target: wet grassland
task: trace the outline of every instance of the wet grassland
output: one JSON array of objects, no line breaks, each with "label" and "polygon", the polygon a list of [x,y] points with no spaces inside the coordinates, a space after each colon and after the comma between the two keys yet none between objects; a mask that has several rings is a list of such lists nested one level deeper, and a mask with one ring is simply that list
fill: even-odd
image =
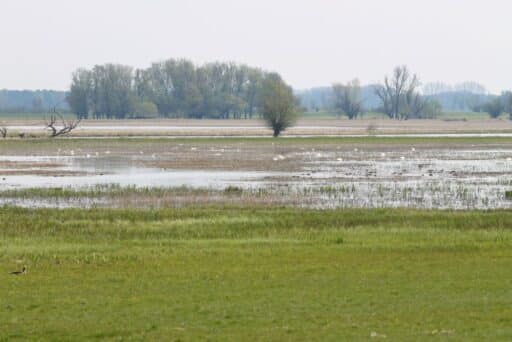
[{"label": "wet grassland", "polygon": [[[512,213],[510,209],[512,138],[363,138],[259,139],[80,139],[0,141],[2,179],[0,196],[6,205],[0,209],[0,340],[288,340],[512,340]],[[159,181],[138,187],[139,174]],[[25,275],[9,275],[27,265]],[[90,184],[80,179],[95,179]]]}]

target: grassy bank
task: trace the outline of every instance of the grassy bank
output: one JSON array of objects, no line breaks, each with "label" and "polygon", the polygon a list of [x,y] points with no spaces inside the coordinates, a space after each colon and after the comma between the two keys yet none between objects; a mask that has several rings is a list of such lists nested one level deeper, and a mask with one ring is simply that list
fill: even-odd
[{"label": "grassy bank", "polygon": [[364,137],[291,137],[275,138],[257,137],[253,138],[225,137],[214,138],[210,137],[200,138],[153,138],[149,137],[129,138],[99,138],[95,139],[81,138],[72,138],[50,139],[46,138],[21,140],[17,139],[0,140],[0,153],[10,153],[18,151],[37,152],[41,151],[56,152],[60,149],[80,149],[88,150],[108,148],[112,149],[137,148],[154,148],[163,149],[167,146],[174,146],[178,144],[193,144],[200,145],[223,144],[253,144],[278,146],[297,145],[357,145],[361,146],[393,145],[403,146],[414,145],[442,146],[449,144],[512,144],[512,137],[383,137],[368,136]]},{"label": "grassy bank", "polygon": [[[65,339],[240,340],[329,340],[387,338],[391,340],[429,340],[435,337],[457,340],[508,340],[512,339],[511,310],[512,212],[464,212],[389,210],[316,211],[312,210],[210,207],[198,209],[134,210],[30,210],[10,208],[0,210],[0,339]],[[11,276],[7,273],[24,265],[29,266],[26,276]]]}]

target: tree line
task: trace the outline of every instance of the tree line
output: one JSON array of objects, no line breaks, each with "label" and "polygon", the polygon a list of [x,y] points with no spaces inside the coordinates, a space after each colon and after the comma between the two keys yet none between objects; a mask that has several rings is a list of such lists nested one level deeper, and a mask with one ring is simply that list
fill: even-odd
[{"label": "tree line", "polygon": [[[212,63],[197,65],[185,59],[170,59],[161,62],[153,63],[150,67],[143,69],[134,69],[128,66],[112,64],[98,65],[90,69],[79,69],[73,73],[71,86],[67,96],[67,101],[71,109],[80,119],[95,118],[117,119],[154,117],[175,118],[216,118],[221,119],[262,117],[263,113],[260,97],[264,92],[265,80],[269,74],[261,69],[233,63]],[[323,102],[328,103],[328,109],[352,119],[358,118],[367,111],[380,112],[392,119],[399,120],[418,118],[432,119],[442,112],[446,99],[437,95],[441,92],[446,96],[452,90],[471,111],[486,112],[492,117],[497,117],[504,113],[509,113],[512,119],[512,92],[505,92],[500,96],[482,94],[486,89],[475,82],[467,82],[452,88],[441,83],[432,83],[421,87],[418,76],[410,71],[406,66],[397,66],[389,76],[385,76],[383,82],[369,87],[362,87],[357,79],[343,84],[339,83],[333,84],[331,88],[323,90]],[[368,102],[372,104],[371,108],[365,107]]]},{"label": "tree line", "polygon": [[[373,91],[380,102],[372,111],[383,113],[393,120],[405,120],[414,118],[433,119],[443,111],[443,106],[435,97],[435,88],[441,87],[441,83],[437,85],[430,84],[422,93],[418,76],[414,74],[405,66],[398,66],[393,71],[392,75],[385,77],[383,83],[374,86]],[[356,79],[345,84],[332,84],[332,108],[341,115],[345,115],[350,119],[354,119],[362,115],[366,110],[363,105],[362,90],[359,81]],[[506,91],[499,96],[487,95],[483,102],[478,94],[484,88],[475,83],[464,83],[462,92],[472,94],[468,105],[472,111],[488,113],[492,118],[496,118],[505,113],[509,114],[512,121],[512,92]]]},{"label": "tree line", "polygon": [[488,113],[491,118],[497,118],[503,114],[508,114],[511,121],[512,119],[512,91],[504,91],[500,96],[496,96],[490,100],[484,103],[473,106],[473,111],[477,112],[481,112]]},{"label": "tree line", "polygon": [[111,64],[97,65],[90,69],[78,69],[73,73],[71,86],[67,99],[72,110],[79,118],[112,119],[137,118],[156,116],[168,118],[217,118],[221,119],[238,118],[251,118],[258,114],[258,97],[263,92],[264,79],[270,74],[260,69],[233,63],[210,63],[198,66],[187,60],[170,59],[165,61],[154,63],[147,69],[134,69],[128,66]]},{"label": "tree line", "polygon": [[55,107],[62,111],[70,111],[66,101],[66,92],[62,91],[48,90],[12,90],[2,89],[0,92],[0,113],[44,113]]},{"label": "tree line", "polygon": [[[404,120],[414,118],[433,118],[441,112],[442,108],[438,102],[422,95],[419,90],[420,83],[417,75],[411,73],[406,66],[399,66],[394,69],[392,75],[384,77],[384,82],[373,87],[374,93],[378,100],[378,105],[371,110],[382,113],[395,120]],[[340,114],[344,114],[350,119],[354,119],[362,115],[367,109],[364,108],[360,82],[356,79],[345,84],[333,84],[332,88],[333,100],[333,108]]]}]

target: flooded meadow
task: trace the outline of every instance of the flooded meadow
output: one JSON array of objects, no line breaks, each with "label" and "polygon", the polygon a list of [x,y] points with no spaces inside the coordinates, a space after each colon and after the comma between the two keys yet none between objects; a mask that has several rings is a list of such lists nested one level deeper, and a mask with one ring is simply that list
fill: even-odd
[{"label": "flooded meadow", "polygon": [[0,151],[0,204],[30,207],[157,207],[208,204],[231,204],[248,205],[256,203],[271,206],[294,206],[323,209],[330,208],[386,208],[396,207],[426,209],[494,209],[512,208],[512,141],[507,138],[498,139],[472,138],[471,143],[454,138],[447,140],[433,138],[425,139],[406,138],[397,140],[384,138],[360,139],[191,139],[146,139],[67,139],[60,142],[43,140],[4,142]]}]

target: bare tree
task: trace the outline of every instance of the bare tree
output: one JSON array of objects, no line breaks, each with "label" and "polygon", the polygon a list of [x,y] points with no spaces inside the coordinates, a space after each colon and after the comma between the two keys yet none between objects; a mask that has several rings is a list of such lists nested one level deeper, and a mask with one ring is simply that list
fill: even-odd
[{"label": "bare tree", "polygon": [[433,82],[425,84],[422,87],[422,94],[428,96],[432,96],[440,94],[446,92],[452,91],[454,89],[450,85],[442,82]]},{"label": "bare tree", "polygon": [[419,84],[418,78],[415,74],[411,74],[406,66],[401,66],[394,69],[392,78],[385,76],[384,84],[377,87],[375,91],[382,104],[382,109],[391,119],[407,119],[410,114],[410,109],[407,103],[412,104],[421,99],[417,91]]},{"label": "bare tree", "polygon": [[410,117],[416,118],[421,117],[421,113],[422,113],[426,106],[426,101],[423,100],[421,96],[416,90],[416,85],[410,85],[405,95],[405,103],[401,107],[400,114],[402,119],[407,119]]},{"label": "bare tree", "polygon": [[[56,137],[68,134],[72,131],[78,126],[82,119],[72,120],[65,120],[61,114],[54,109],[54,114],[51,115],[49,120],[46,120],[46,128],[50,130],[50,137]],[[58,127],[56,126],[59,120],[62,124]]]},{"label": "bare tree", "polygon": [[379,98],[381,102],[381,106],[380,110],[389,117],[393,119],[393,111],[392,104],[391,93],[390,89],[388,89],[383,85],[378,85],[375,89],[375,93]]},{"label": "bare tree", "polygon": [[363,109],[361,95],[361,89],[360,85],[359,80],[355,79],[354,80],[345,84],[333,84],[332,88],[334,97],[334,106],[337,111],[346,115],[351,119],[355,118],[362,113]]}]

